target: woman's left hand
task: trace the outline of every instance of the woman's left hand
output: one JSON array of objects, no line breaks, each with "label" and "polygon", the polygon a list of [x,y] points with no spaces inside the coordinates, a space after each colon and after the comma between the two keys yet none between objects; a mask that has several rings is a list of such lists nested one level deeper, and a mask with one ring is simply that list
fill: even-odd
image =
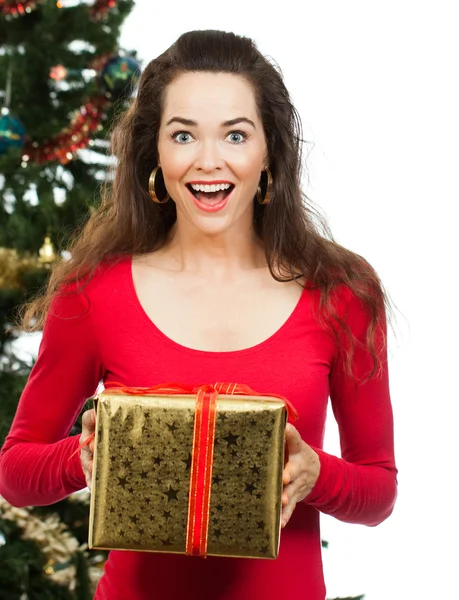
[{"label": "woman's left hand", "polygon": [[320,470],[320,459],[316,452],[307,444],[302,439],[298,431],[292,424],[288,423],[286,427],[286,441],[288,453],[288,461],[283,470],[282,519],[282,527],[285,527],[291,517],[297,503],[302,501],[312,490],[318,478]]}]

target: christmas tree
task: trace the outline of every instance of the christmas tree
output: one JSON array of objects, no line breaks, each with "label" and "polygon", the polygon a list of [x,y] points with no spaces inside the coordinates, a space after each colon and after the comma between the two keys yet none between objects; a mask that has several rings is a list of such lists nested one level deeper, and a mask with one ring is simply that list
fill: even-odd
[{"label": "christmas tree", "polygon": [[[97,0],[92,2],[43,0],[27,1],[0,0],[0,240],[0,446],[7,434],[31,366],[18,358],[12,350],[12,342],[20,333],[14,327],[14,309],[45,286],[51,263],[64,252],[71,234],[82,227],[98,201],[99,186],[107,177],[109,130],[116,112],[123,110],[134,88],[140,68],[133,52],[127,52],[117,46],[121,25],[133,7],[133,0]],[[0,589],[2,599],[37,598],[90,600],[106,555],[86,550],[88,523],[88,493],[82,492],[52,506],[23,509],[12,508],[0,497]],[[81,426],[79,419],[71,433],[76,434]]]}]

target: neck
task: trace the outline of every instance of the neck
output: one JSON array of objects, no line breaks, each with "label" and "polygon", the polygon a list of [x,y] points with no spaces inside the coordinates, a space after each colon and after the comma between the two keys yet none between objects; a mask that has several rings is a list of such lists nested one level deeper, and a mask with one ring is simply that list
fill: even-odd
[{"label": "neck", "polygon": [[187,226],[182,226],[179,218],[170,231],[168,243],[160,252],[163,258],[167,258],[168,268],[177,271],[184,271],[208,277],[228,276],[232,273],[266,267],[265,252],[261,241],[257,236],[251,223],[245,227],[240,227],[239,223],[222,233],[211,235]]}]

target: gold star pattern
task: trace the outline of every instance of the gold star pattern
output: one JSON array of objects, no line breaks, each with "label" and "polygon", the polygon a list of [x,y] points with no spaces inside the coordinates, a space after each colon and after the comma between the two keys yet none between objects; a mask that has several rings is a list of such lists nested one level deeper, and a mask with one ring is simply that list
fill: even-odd
[{"label": "gold star pattern", "polygon": [[222,438],[227,442],[228,446],[235,445],[237,444],[237,440],[239,437],[239,435],[235,435],[231,433],[230,433],[226,436]]},{"label": "gold star pattern", "polygon": [[166,492],[163,493],[168,497],[168,501],[174,500],[178,500],[177,495],[179,490],[172,489],[170,485],[169,488]]}]

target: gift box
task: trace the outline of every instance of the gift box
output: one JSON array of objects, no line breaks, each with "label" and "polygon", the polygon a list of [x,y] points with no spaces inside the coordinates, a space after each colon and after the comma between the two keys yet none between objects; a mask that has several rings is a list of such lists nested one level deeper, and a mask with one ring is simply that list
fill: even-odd
[{"label": "gift box", "polygon": [[188,388],[174,384],[149,388],[108,388],[95,399],[96,421],[89,535],[89,548],[179,553],[203,556],[209,555],[276,559],[280,543],[282,478],[285,456],[285,429],[288,407],[284,398],[277,396],[259,395],[244,386],[229,384]]}]

